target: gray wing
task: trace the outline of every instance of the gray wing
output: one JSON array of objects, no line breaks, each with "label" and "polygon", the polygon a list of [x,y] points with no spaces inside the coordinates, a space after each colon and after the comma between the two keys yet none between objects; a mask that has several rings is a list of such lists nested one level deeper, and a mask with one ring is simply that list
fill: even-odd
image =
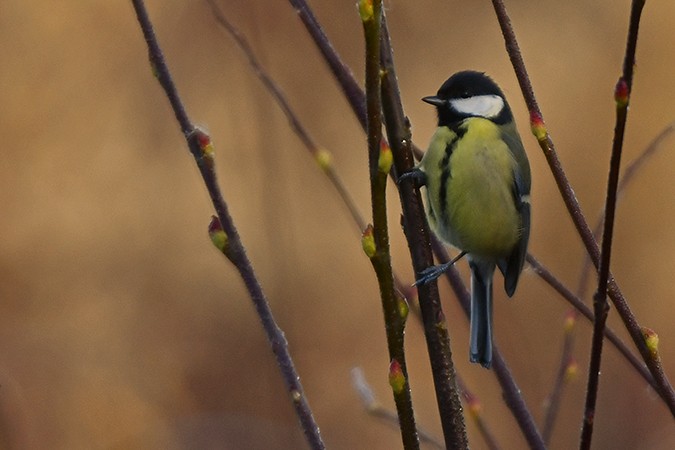
[{"label": "gray wing", "polygon": [[504,276],[504,285],[507,295],[512,296],[516,289],[519,277],[525,262],[529,238],[530,226],[530,191],[531,183],[529,163],[523,145],[514,125],[513,133],[504,133],[502,137],[512,151],[517,164],[514,170],[514,183],[512,189],[514,202],[520,218],[521,228],[519,241],[510,255],[498,263],[499,268]]}]

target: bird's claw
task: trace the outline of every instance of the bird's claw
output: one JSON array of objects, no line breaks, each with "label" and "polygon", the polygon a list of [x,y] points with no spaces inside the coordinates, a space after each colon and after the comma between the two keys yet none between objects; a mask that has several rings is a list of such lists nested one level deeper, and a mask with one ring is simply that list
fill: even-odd
[{"label": "bird's claw", "polygon": [[414,186],[418,188],[426,185],[427,177],[425,173],[419,168],[416,168],[404,173],[398,178],[397,183],[399,185],[405,180],[412,180]]}]

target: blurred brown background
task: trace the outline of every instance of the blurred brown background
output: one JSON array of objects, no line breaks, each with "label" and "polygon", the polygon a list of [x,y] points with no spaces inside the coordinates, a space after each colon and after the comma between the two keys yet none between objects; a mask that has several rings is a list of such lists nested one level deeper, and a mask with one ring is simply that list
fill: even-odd
[{"label": "blurred brown background", "polygon": [[[259,322],[234,268],[212,248],[205,230],[213,210],[167,101],[148,67],[145,45],[130,2],[68,2],[8,0],[0,3],[0,126],[4,152],[0,168],[0,447],[11,449],[93,449],[162,448],[290,449],[306,447]],[[399,432],[366,414],[350,384],[350,368],[361,365],[383,404],[392,406],[386,375],[388,362],[376,281],[345,209],[229,38],[215,23],[204,1],[148,1],[149,12],[191,119],[208,127],[215,143],[221,185],[250,256],[286,336],[327,445],[333,449],[400,449]],[[613,124],[613,87],[620,72],[628,19],[629,1],[507,2],[546,122],[584,210],[594,221],[603,204]],[[533,165],[534,222],[530,250],[575,289],[584,253],[527,123],[528,118],[489,2],[388,0],[387,7],[403,99],[418,144],[424,148],[435,126],[434,111],[418,99],[433,93],[452,72],[467,68],[483,69],[497,79],[509,97]],[[369,210],[364,135],[288,2],[220,2],[229,18],[240,26],[313,135],[333,152],[335,163],[364,214]],[[647,163],[619,203],[612,268],[640,323],[659,332],[664,368],[675,378],[674,259],[675,137]],[[563,317],[569,306],[530,271],[512,301],[497,293],[496,338],[538,423],[559,361]],[[675,446],[673,419],[666,407],[610,345],[605,346],[594,446],[599,449],[666,449]],[[675,116],[674,63],[673,59],[675,3],[647,2],[642,23],[636,76],[623,161],[629,164]],[[486,419],[505,449],[524,448],[525,442],[504,404],[494,374],[468,362],[468,325],[445,282],[441,282],[457,368],[482,401]],[[316,11],[338,51],[362,80],[362,36],[353,1],[313,0]],[[580,318],[575,353],[580,365],[579,379],[567,388],[551,448],[564,449],[577,446],[590,344],[590,325]],[[418,424],[441,436],[422,328],[411,320],[406,337]],[[398,226],[398,200],[392,189],[390,205],[394,264],[402,278],[413,281],[405,242]],[[472,422],[467,424],[473,449],[485,447]],[[609,324],[626,337],[612,309]]]}]

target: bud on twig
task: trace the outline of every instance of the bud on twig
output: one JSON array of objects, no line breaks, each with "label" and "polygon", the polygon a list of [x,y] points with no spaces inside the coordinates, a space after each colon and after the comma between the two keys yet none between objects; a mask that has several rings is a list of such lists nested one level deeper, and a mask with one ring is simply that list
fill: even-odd
[{"label": "bud on twig", "polygon": [[200,154],[201,159],[207,163],[207,164],[212,165],[214,161],[215,152],[214,151],[214,147],[212,143],[210,135],[205,131],[197,127],[195,127],[190,134],[189,138],[194,138],[199,146]]},{"label": "bud on twig", "polygon": [[575,358],[570,358],[566,366],[565,371],[565,382],[571,382],[577,379],[579,368],[578,363]]},{"label": "bud on twig", "polygon": [[395,359],[393,359],[390,364],[389,371],[389,382],[394,394],[400,394],[403,390],[406,383],[406,379],[403,373],[402,368],[399,362]]},{"label": "bud on twig", "polygon": [[398,311],[400,316],[403,320],[404,322],[406,321],[409,314],[409,306],[407,301],[405,298],[397,296],[397,303]]},{"label": "bud on twig", "polygon": [[314,155],[315,159],[321,170],[325,172],[329,172],[332,168],[332,154],[325,148],[321,147],[316,151]]},{"label": "bud on twig", "polygon": [[362,237],[362,247],[366,255],[371,259],[375,257],[376,253],[376,244],[374,239],[374,235],[373,226],[369,224],[363,232]]},{"label": "bud on twig", "polygon": [[374,14],[373,4],[373,0],[359,0],[357,3],[359,14],[363,23],[368,22],[373,20]]},{"label": "bud on twig", "polygon": [[570,333],[573,329],[576,323],[577,315],[577,314],[576,310],[569,310],[566,314],[564,320],[564,325],[563,323],[565,333]]},{"label": "bud on twig", "polygon": [[646,327],[642,327],[641,329],[647,346],[653,359],[659,359],[658,350],[659,339],[658,335],[655,331],[651,329]]},{"label": "bud on twig", "polygon": [[208,229],[209,236],[211,240],[215,247],[219,250],[226,256],[230,259],[229,252],[229,247],[228,238],[226,234],[223,229],[218,217],[212,216],[211,220],[209,224]]},{"label": "bud on twig", "polygon": [[378,170],[383,173],[388,174],[390,170],[393,163],[393,155],[391,149],[386,141],[383,138],[380,143],[380,153],[378,161]]},{"label": "bud on twig", "polygon": [[627,106],[629,101],[629,89],[628,85],[623,77],[620,77],[616,85],[614,95],[617,106],[622,108]]},{"label": "bud on twig", "polygon": [[530,111],[530,118],[531,130],[534,135],[539,142],[546,140],[547,132],[543,119],[540,114],[534,111]]}]

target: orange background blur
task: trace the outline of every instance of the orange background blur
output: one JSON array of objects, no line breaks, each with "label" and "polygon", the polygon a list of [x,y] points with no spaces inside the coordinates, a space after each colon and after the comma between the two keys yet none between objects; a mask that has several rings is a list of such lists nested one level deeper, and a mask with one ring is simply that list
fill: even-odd
[{"label": "orange background blur", "polygon": [[[289,449],[306,447],[263,331],[236,271],[212,246],[205,231],[213,209],[169,105],[148,65],[146,48],[130,2],[92,1],[63,2],[10,0],[0,3],[0,130],[4,152],[0,168],[0,447],[10,449],[89,449],[164,448]],[[400,449],[398,430],[367,415],[350,383],[350,368],[361,366],[383,405],[393,407],[386,376],[388,363],[377,283],[346,210],[227,34],[216,25],[204,1],[153,1],[147,5],[170,68],[192,120],[208,127],[215,143],[218,171],[224,194],[279,324],[283,328],[326,443],[332,449]],[[506,2],[550,132],[584,211],[593,223],[603,205],[614,118],[613,87],[620,72],[628,21],[629,1]],[[528,117],[489,2],[415,1],[388,0],[386,4],[404,104],[418,145],[424,148],[435,126],[434,110],[420,101],[456,70],[471,68],[487,71],[503,86],[517,118],[533,169],[533,226],[530,251],[575,290],[584,253],[540,150],[528,130]],[[364,135],[292,8],[284,2],[220,2],[228,17],[240,27],[313,136],[333,152],[334,162],[364,214],[370,211]],[[622,197],[618,208],[612,269],[638,320],[658,333],[666,373],[675,378],[674,261],[675,138],[671,137],[645,166]],[[497,292],[496,339],[538,424],[560,358],[563,318],[569,306],[529,270],[512,300]],[[596,449],[674,449],[674,422],[667,408],[610,344],[605,345],[594,441]],[[675,116],[674,3],[646,2],[638,50],[638,61],[623,161],[628,165]],[[504,403],[493,373],[468,363],[468,325],[445,281],[440,282],[458,371],[482,402],[484,417],[505,449],[523,449],[526,443]],[[362,81],[362,33],[353,1],[313,0],[312,4],[335,46]],[[590,345],[590,325],[580,318],[575,349],[580,377],[566,388],[551,448],[564,449],[577,446]],[[418,424],[437,436],[441,435],[422,327],[410,320],[407,335],[408,360]],[[390,190],[392,249],[396,272],[406,281],[413,281],[406,244],[400,231],[398,197]],[[475,426],[467,422],[472,448],[485,448]],[[614,309],[608,323],[626,338]],[[459,267],[468,281],[465,261]]]}]

